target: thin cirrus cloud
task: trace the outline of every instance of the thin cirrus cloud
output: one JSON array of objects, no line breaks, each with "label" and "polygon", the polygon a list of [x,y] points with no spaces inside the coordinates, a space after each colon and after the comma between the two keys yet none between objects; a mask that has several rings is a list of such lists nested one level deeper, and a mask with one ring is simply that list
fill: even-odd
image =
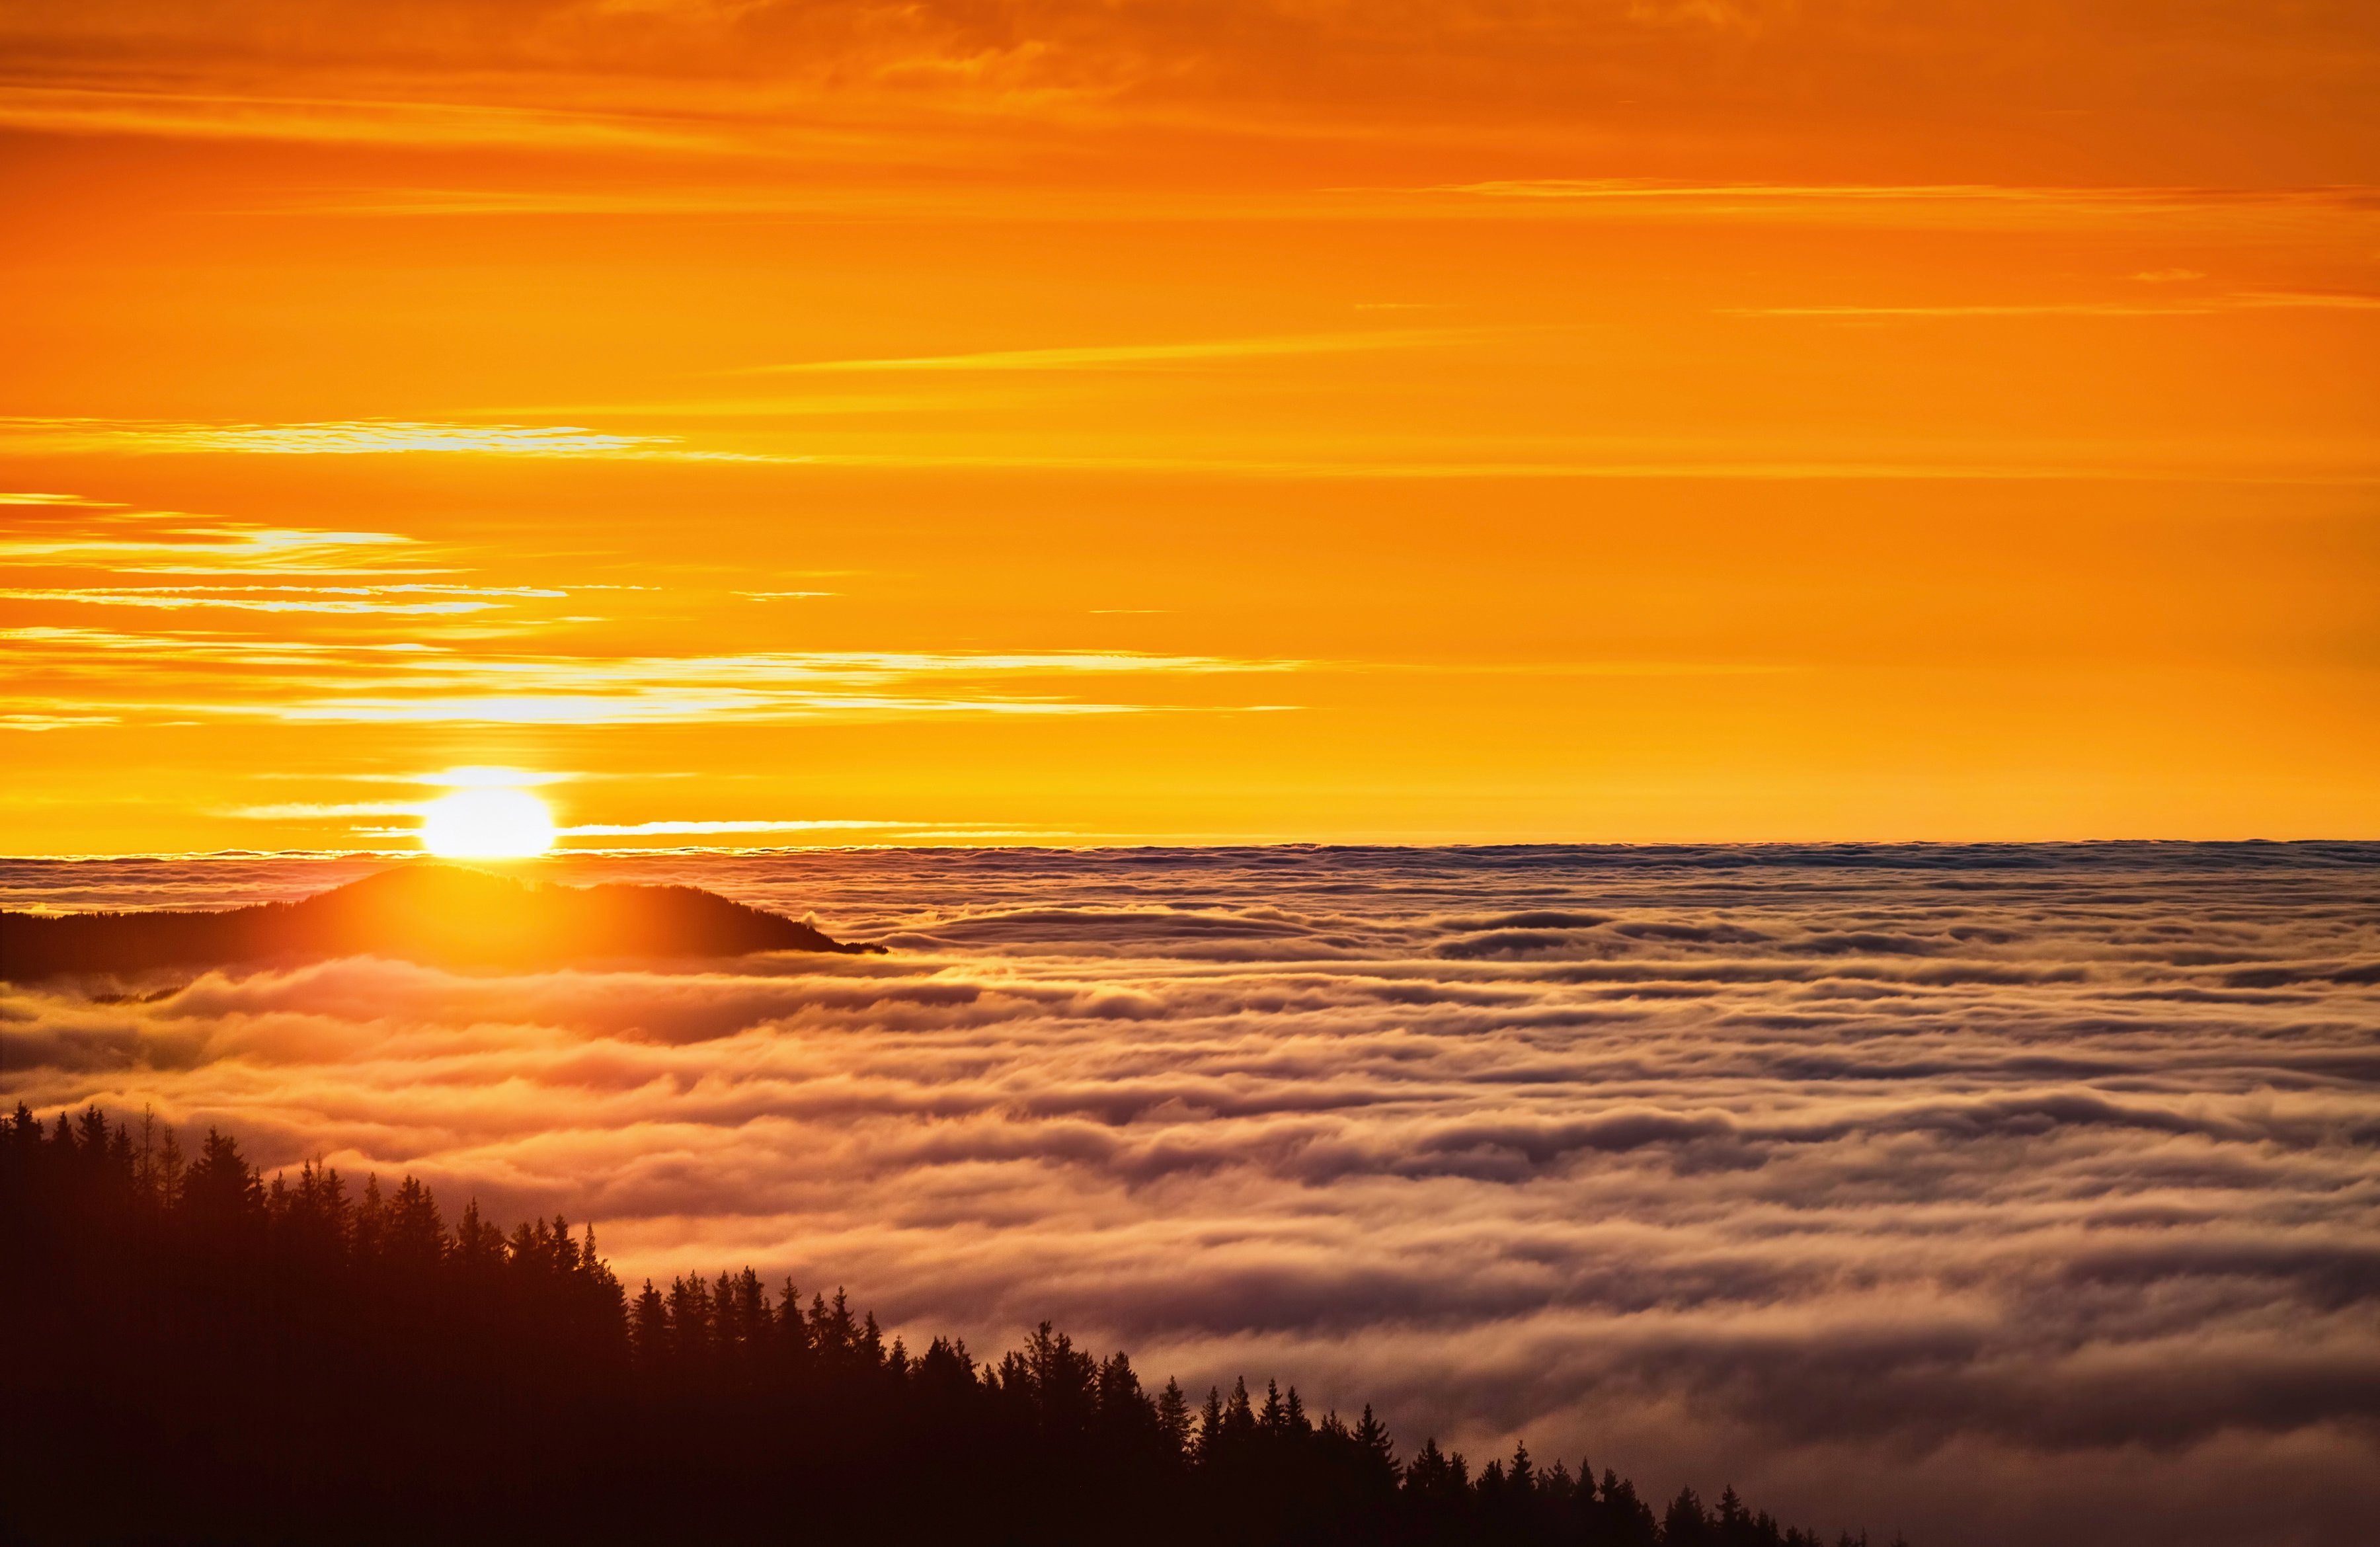
[{"label": "thin cirrus cloud", "polygon": [[2087,300],[1919,304],[1881,304],[1855,303],[1735,307],[1718,309],[1722,315],[1769,317],[1913,319],[1940,318],[2093,317],[2122,318],[2195,317],[2229,312],[2286,311],[2380,312],[2380,297],[2351,292],[2240,292],[2171,302]]},{"label": "thin cirrus cloud", "polygon": [[[431,724],[492,725],[587,725],[759,721],[910,719],[961,715],[1058,717],[1140,713],[1179,709],[1155,702],[1079,698],[1062,693],[1002,692],[982,682],[919,689],[919,677],[1006,676],[999,667],[977,667],[962,659],[927,675],[898,672],[819,675],[795,657],[776,667],[755,664],[722,676],[705,662],[547,663],[541,671],[502,662],[464,690],[322,697],[242,704],[181,705],[179,709],[308,724]],[[1154,674],[1281,670],[1270,663],[1169,664],[1153,656],[1139,669]],[[1276,704],[1201,706],[1202,712],[1271,712],[1293,707]],[[1070,676],[1071,668],[1051,664],[1031,674],[1038,676]]]},{"label": "thin cirrus cloud", "polygon": [[2095,226],[2251,226],[2269,232],[2277,224],[2369,224],[2380,191],[2362,184],[2294,187],[2124,186],[1988,184],[1713,183],[1643,178],[1508,178],[1399,189],[1424,209],[1434,200],[1442,213],[1459,213],[1464,204],[1566,217],[1964,228]]},{"label": "thin cirrus cloud", "polygon": [[[962,715],[1066,717],[1153,713],[1164,705],[978,692],[928,694],[665,690],[594,695],[465,694],[438,697],[349,697],[249,706],[216,703],[158,705],[165,713],[263,718],[300,724],[500,725],[620,725],[768,721],[915,719]],[[1240,712],[1276,711],[1292,705],[1230,705]]]},{"label": "thin cirrus cloud", "polygon": [[366,89],[331,87],[332,95],[310,95],[225,84],[224,90],[180,90],[128,81],[104,85],[19,82],[0,83],[0,124],[36,132],[126,134],[205,140],[261,139],[331,143],[384,143],[444,147],[509,145],[603,151],[715,152],[743,148],[739,139],[642,114],[606,111],[601,105],[457,100],[409,100]]},{"label": "thin cirrus cloud", "polygon": [[1479,330],[1409,330],[1398,332],[1317,334],[1150,344],[1051,347],[924,356],[839,359],[774,364],[746,368],[749,374],[918,372],[1074,372],[1125,369],[1423,347],[1479,336]]},{"label": "thin cirrus cloud", "polygon": [[809,833],[813,832],[913,830],[944,824],[860,819],[767,820],[748,819],[717,820],[678,820],[664,819],[631,823],[577,823],[558,828],[557,834],[565,837],[616,836],[682,836]]},{"label": "thin cirrus cloud", "polygon": [[122,656],[148,656],[219,667],[305,665],[324,667],[340,661],[371,661],[392,656],[440,654],[448,647],[411,640],[341,641],[265,639],[172,629],[139,633],[76,626],[29,625],[0,629],[0,640],[21,650],[44,652],[59,662],[75,666],[97,664]]},{"label": "thin cirrus cloud", "polygon": [[350,818],[422,815],[429,802],[393,800],[387,801],[310,802],[267,803],[229,808],[216,814],[237,819],[274,822],[307,822]]},{"label": "thin cirrus cloud", "polygon": [[556,829],[560,838],[622,837],[625,838],[752,836],[844,833],[865,836],[864,840],[893,843],[1015,841],[1019,839],[1062,840],[1075,836],[1071,830],[1053,828],[1019,828],[1006,824],[877,819],[702,820],[662,819],[630,823],[573,823]]},{"label": "thin cirrus cloud", "polygon": [[90,728],[121,724],[124,716],[106,713],[0,709],[0,728],[26,732],[37,732]]},{"label": "thin cirrus cloud", "polygon": [[[2380,203],[2380,188],[2362,183],[2271,186],[1791,183],[1706,182],[1636,177],[1512,178],[1419,186],[1360,185],[1221,192],[1191,189],[970,189],[858,186],[801,190],[619,188],[598,192],[526,189],[370,189],[300,204],[309,213],[353,218],[837,216],[892,220],[1079,223],[1145,218],[1155,212],[1220,223],[1598,222],[1925,229],[2137,231],[2267,238],[2278,231],[2347,233],[2368,228]],[[1432,303],[1356,303],[1365,311],[1429,310]]]},{"label": "thin cirrus cloud", "polygon": [[[1410,448],[1354,448],[1330,456],[1252,456],[1230,450],[1087,454],[1065,449],[755,452],[697,447],[675,436],[601,436],[577,432],[520,441],[481,438],[468,426],[449,436],[378,432],[381,428],[301,425],[241,431],[224,439],[150,441],[145,427],[122,426],[79,435],[49,449],[100,451],[173,450],[267,455],[480,454],[538,457],[759,463],[874,470],[1005,471],[1245,480],[1407,482],[1571,480],[1630,481],[1847,481],[2163,479],[2171,469],[2104,461],[1923,458],[1903,456],[1750,457],[1718,448],[1658,458],[1552,445],[1541,456],[1485,459],[1473,456],[1414,457]],[[350,543],[411,542],[393,534],[291,532],[226,526],[186,532],[177,540],[108,539],[88,534],[45,542],[0,542],[0,561],[103,562],[128,572],[153,574],[239,574],[267,562],[322,574],[385,574],[389,566],[320,562],[331,551]],[[1086,371],[1234,357],[1199,345],[1193,355],[1145,354],[1135,348],[996,352],[984,355],[819,362],[750,370],[894,370]],[[1721,315],[1825,318],[2022,315],[2077,311],[2063,303],[2045,306],[1918,307],[1798,306],[1718,309]],[[2371,309],[2366,297],[2273,297],[2243,303],[2243,309]],[[2081,311],[2110,315],[2189,315],[2208,307],[2083,302]],[[1069,364],[1039,358],[1084,356]]]},{"label": "thin cirrus cloud", "polygon": [[1293,706],[1271,703],[1186,706],[1147,696],[1084,698],[1070,683],[1172,680],[1298,672],[1309,664],[1294,660],[1123,652],[760,652],[736,655],[638,656],[486,655],[417,640],[361,642],[245,640],[37,626],[0,632],[18,689],[5,700],[6,711],[42,719],[97,711],[121,718],[265,719],[295,724],[534,725],[647,725],[722,721],[861,720],[983,716],[1068,716],[1189,712],[1274,712]]},{"label": "thin cirrus cloud", "polygon": [[99,453],[362,456],[457,454],[514,457],[715,461],[757,459],[746,454],[689,448],[679,437],[608,433],[577,426],[365,420],[270,424],[20,417],[0,419],[0,445],[26,454]]},{"label": "thin cirrus cloud", "polygon": [[[482,977],[371,960],[213,974],[147,1001],[8,989],[0,1040],[18,1092],[44,1114],[88,1101],[232,1131],[270,1165],[322,1155],[351,1175],[417,1174],[455,1204],[592,1220],[626,1278],[744,1267],[852,1295],[902,1330],[999,1347],[1044,1317],[1193,1386],[1279,1373],[1319,1408],[1377,1402],[1400,1440],[1616,1465],[1661,1492],[1731,1482],[1796,1517],[1967,1547],[2013,1541],[2095,1547],[2109,1510],[2145,1540],[2207,1547],[2246,1540],[2352,1541],[2380,1497],[2369,1463],[2375,1315],[2372,1033],[2380,940],[2367,900],[2370,845],[2104,846],[2009,849],[1139,851],[1129,868],[1030,851],[569,859],[565,877],[699,883],[893,948],[884,958],[761,957],[696,972],[633,967]],[[261,861],[57,867],[0,861],[12,907],[68,883],[79,907],[133,907],[205,882],[213,898],[295,895],[365,867]]]},{"label": "thin cirrus cloud", "polygon": [[172,511],[135,511],[75,498],[12,496],[3,503],[31,507],[37,516],[56,518],[21,525],[15,534],[0,539],[0,566],[102,568],[140,575],[241,575],[297,570],[314,575],[347,576],[441,572],[427,562],[429,553],[416,540],[400,533],[282,528]]},{"label": "thin cirrus cloud", "polygon": [[[820,453],[804,459],[819,467],[1184,476],[1203,479],[1371,482],[1435,482],[1536,481],[1643,482],[1957,482],[2170,480],[2172,464],[2093,455],[2089,457],[1852,455],[1822,458],[1739,455],[1719,447],[1657,458],[1618,455],[1596,445],[1565,456],[1560,447],[1540,457],[1488,460],[1458,456],[1431,459],[1356,452],[1328,457],[1256,457],[1230,455],[1073,455],[1061,452],[913,453]],[[2265,476],[2258,469],[2240,468],[2231,472],[2243,480]],[[2301,471],[2281,468],[2270,476],[2296,481]]]},{"label": "thin cirrus cloud", "polygon": [[449,615],[477,613],[503,607],[518,599],[567,597],[566,591],[540,588],[480,588],[436,585],[399,585],[367,587],[155,587],[0,588],[0,598],[176,611],[200,609],[336,615]]}]

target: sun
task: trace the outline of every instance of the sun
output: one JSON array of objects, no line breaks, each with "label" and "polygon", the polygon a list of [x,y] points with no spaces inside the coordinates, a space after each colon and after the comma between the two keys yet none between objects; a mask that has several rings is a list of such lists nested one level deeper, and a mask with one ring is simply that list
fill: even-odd
[{"label": "sun", "polygon": [[552,846],[557,833],[551,810],[541,799],[522,790],[498,787],[465,788],[424,807],[421,840],[431,855],[454,859],[502,859],[528,858],[545,854]]}]

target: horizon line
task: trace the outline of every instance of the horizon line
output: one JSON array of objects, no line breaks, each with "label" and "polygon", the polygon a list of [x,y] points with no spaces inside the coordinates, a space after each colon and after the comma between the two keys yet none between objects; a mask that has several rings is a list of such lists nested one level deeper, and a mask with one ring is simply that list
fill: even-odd
[{"label": "horizon line", "polygon": [[553,848],[545,854],[510,859],[462,859],[438,856],[418,848],[241,848],[0,854],[0,863],[89,863],[227,859],[414,860],[476,867],[524,867],[574,858],[670,858],[790,856],[829,853],[981,851],[1065,853],[1276,849],[1432,851],[1530,849],[2027,848],[2134,847],[2286,847],[2336,845],[2380,847],[2380,833],[2370,836],[2331,834],[2289,836],[2120,836],[2021,838],[1851,837],[1757,838],[1377,840],[1307,838],[1151,839],[1075,843],[866,843],[761,846],[693,846]]}]

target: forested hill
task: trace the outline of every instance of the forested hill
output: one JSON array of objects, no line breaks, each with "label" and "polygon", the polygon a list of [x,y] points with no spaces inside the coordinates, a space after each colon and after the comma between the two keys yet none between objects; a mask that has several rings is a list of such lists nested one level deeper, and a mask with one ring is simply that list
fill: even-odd
[{"label": "forested hill", "polygon": [[0,975],[19,982],[64,973],[132,973],[160,968],[371,955],[440,965],[532,968],[606,957],[722,957],[765,951],[866,953],[881,947],[839,942],[808,924],[693,887],[609,884],[582,887],[526,882],[458,866],[413,860],[306,899],[216,911],[151,911],[46,916],[0,912]]},{"label": "forested hill", "polygon": [[1367,1408],[1355,1420],[1308,1412],[1293,1388],[1189,1396],[1172,1380],[1151,1390],[1122,1353],[1097,1358],[1046,1326],[994,1362],[942,1338],[914,1353],[844,1301],[765,1285],[751,1271],[623,1290],[586,1233],[557,1218],[500,1229],[469,1205],[454,1223],[415,1180],[352,1196],[337,1172],[310,1167],[262,1179],[227,1137],[211,1131],[188,1158],[169,1130],[113,1125],[96,1108],[45,1125],[21,1105],[0,1127],[0,1322],[9,1329],[10,1441],[0,1448],[0,1540],[30,1543],[557,1541],[1379,1544],[1383,1547],[1823,1547],[1822,1539],[1744,1509],[1730,1490],[1708,1506],[1689,1491],[1656,1510],[1623,1479],[1515,1455],[1477,1468],[1428,1442],[1404,1458]]}]

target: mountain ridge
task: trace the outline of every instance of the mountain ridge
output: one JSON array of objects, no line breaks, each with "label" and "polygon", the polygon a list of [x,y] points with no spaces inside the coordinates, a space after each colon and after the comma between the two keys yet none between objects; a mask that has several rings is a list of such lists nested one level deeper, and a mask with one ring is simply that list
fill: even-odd
[{"label": "mountain ridge", "polygon": [[617,957],[728,957],[775,950],[844,955],[882,954],[884,946],[838,941],[809,924],[690,886],[602,883],[585,887],[519,880],[457,865],[421,861],[404,863],[304,899],[215,910],[148,910],[51,916],[0,911],[0,980],[25,981],[76,973],[127,973],[261,961],[308,961],[369,955],[438,966],[529,968]]}]

